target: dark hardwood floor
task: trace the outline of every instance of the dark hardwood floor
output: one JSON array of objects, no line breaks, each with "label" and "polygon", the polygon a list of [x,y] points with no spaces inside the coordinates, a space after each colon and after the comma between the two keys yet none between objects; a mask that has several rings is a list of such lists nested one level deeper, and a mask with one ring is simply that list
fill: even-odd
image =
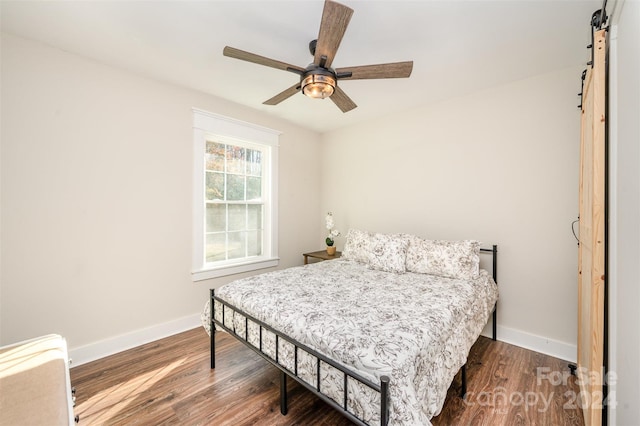
[{"label": "dark hardwood floor", "polygon": [[[294,381],[289,379],[289,414],[282,417],[279,407],[279,371],[226,333],[217,333],[216,370],[209,369],[209,338],[201,327],[70,369],[77,397],[75,411],[80,417],[79,425],[352,425],[349,421]],[[472,348],[467,367],[468,391],[466,401],[459,398],[460,380],[459,374],[451,386],[441,414],[432,419],[433,425],[582,425],[582,411],[572,403],[572,396],[579,392],[574,377],[568,377],[567,362],[501,342],[481,337]]]}]

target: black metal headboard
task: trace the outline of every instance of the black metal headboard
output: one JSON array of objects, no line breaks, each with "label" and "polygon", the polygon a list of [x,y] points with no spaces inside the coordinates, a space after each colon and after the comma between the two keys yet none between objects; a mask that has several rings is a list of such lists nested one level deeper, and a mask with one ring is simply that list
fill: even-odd
[{"label": "black metal headboard", "polygon": [[[497,249],[497,245],[493,245],[491,249],[487,248],[480,248],[480,252],[485,253],[492,253],[492,275],[493,279],[496,284],[498,283],[497,278],[497,255],[498,251]],[[492,330],[492,339],[495,341],[497,338],[497,301],[493,311]]]},{"label": "black metal headboard", "polygon": [[492,253],[492,276],[497,285],[497,253],[498,253],[497,249],[497,245],[492,245],[492,249],[486,248],[480,248],[480,252],[487,253]]}]

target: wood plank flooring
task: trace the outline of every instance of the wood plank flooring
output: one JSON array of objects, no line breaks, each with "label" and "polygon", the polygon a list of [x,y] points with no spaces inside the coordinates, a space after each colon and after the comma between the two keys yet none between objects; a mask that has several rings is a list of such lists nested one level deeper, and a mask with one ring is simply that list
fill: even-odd
[{"label": "wood plank flooring", "polygon": [[[353,424],[294,381],[288,380],[289,410],[288,416],[281,416],[279,406],[279,371],[226,333],[217,333],[216,370],[209,369],[209,338],[201,327],[71,369],[71,380],[77,395],[75,411],[80,417],[80,425],[349,425]],[[574,377],[568,377],[567,362],[500,342],[481,337],[472,348],[468,362],[467,374],[468,392],[466,400],[459,398],[460,380],[459,374],[451,386],[441,414],[432,419],[433,425],[583,425],[582,411],[572,403],[572,396],[579,392]]]}]

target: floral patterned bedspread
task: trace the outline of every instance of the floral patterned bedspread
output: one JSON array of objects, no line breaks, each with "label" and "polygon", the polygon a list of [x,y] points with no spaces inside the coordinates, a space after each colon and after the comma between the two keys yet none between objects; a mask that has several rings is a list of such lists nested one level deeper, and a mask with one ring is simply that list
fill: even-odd
[{"label": "floral patterned bedspread", "polygon": [[[396,274],[370,269],[362,263],[339,259],[276,271],[239,280],[226,285],[215,291],[216,296],[377,384],[383,375],[390,376],[390,425],[428,425],[431,418],[439,413],[443,406],[447,391],[455,375],[466,361],[469,350],[487,322],[498,297],[497,287],[487,272],[482,269],[478,278],[468,281],[415,273]],[[350,411],[369,424],[379,424],[379,395],[358,383],[348,383]],[[342,376],[331,372],[333,368],[323,363],[321,375],[323,392],[342,404]],[[257,347],[257,330],[250,323],[247,331],[243,315],[226,311],[225,325],[236,326],[236,334],[249,336]],[[315,361],[298,354],[300,376],[308,375],[308,382],[313,384],[317,377]],[[285,364],[294,351],[281,339],[280,356]],[[217,320],[222,320],[222,307],[216,303],[214,314]],[[208,306],[203,315],[203,324],[209,329]],[[263,352],[268,352],[270,337],[265,335]]]}]

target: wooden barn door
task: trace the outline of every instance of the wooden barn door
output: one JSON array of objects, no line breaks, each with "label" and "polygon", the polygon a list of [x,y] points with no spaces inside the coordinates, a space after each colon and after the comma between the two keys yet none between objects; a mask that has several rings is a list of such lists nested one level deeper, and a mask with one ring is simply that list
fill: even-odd
[{"label": "wooden barn door", "polygon": [[581,155],[579,201],[579,260],[578,289],[579,305],[577,375],[580,380],[580,394],[578,402],[582,407],[586,426],[602,425],[604,366],[605,278],[605,187],[606,153],[605,143],[606,131],[606,30],[601,30],[594,33],[593,64],[587,71],[584,82],[582,100],[581,139]]}]

